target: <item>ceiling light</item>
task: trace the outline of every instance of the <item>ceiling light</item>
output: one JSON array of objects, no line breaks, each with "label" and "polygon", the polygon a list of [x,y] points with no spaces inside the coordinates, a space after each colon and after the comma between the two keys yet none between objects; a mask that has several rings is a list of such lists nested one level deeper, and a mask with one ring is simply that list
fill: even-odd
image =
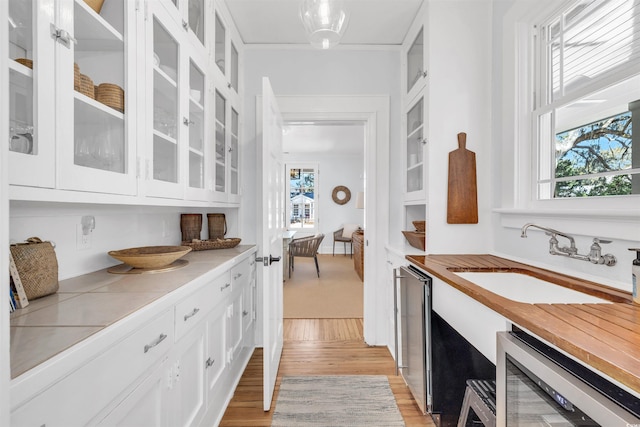
[{"label": "ceiling light", "polygon": [[348,15],[344,9],[342,0],[303,0],[300,7],[300,16],[310,42],[313,46],[322,49],[328,49],[338,44],[346,28],[348,20]]}]

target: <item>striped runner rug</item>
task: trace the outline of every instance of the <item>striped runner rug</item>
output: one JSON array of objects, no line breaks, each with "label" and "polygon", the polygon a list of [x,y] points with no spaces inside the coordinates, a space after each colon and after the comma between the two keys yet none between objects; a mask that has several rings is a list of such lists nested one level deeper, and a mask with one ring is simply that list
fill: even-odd
[{"label": "striped runner rug", "polygon": [[346,376],[284,376],[281,383],[272,420],[272,426],[276,427],[333,426],[373,426],[388,427],[405,425],[386,376],[376,375],[350,375]]}]

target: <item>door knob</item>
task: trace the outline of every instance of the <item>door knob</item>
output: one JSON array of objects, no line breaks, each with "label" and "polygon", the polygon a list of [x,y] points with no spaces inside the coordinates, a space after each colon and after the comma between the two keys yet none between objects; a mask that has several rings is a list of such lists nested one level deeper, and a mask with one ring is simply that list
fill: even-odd
[{"label": "door knob", "polygon": [[278,262],[282,259],[281,258],[280,256],[276,257],[274,257],[270,255],[269,258],[269,265],[273,263],[274,262]]}]

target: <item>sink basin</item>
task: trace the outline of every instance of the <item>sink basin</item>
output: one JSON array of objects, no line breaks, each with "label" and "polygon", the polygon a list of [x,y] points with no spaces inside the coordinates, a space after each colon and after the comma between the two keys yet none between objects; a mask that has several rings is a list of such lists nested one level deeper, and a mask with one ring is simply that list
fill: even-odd
[{"label": "sink basin", "polygon": [[526,303],[610,303],[610,301],[558,285],[554,283],[543,280],[524,274],[509,272],[456,272],[455,274],[489,291],[511,300]]}]

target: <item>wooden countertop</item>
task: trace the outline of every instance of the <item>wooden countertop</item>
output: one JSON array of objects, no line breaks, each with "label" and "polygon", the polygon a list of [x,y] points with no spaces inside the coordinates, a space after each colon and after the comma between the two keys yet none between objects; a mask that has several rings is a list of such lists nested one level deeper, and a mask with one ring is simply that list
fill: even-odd
[{"label": "wooden countertop", "polygon": [[[640,394],[640,306],[633,305],[630,293],[617,289],[491,255],[457,255],[407,255],[406,259],[498,313],[589,365],[632,389]],[[469,272],[473,271],[508,271],[522,273],[609,300],[612,304],[527,304],[504,298],[458,276],[454,272]]]}]

